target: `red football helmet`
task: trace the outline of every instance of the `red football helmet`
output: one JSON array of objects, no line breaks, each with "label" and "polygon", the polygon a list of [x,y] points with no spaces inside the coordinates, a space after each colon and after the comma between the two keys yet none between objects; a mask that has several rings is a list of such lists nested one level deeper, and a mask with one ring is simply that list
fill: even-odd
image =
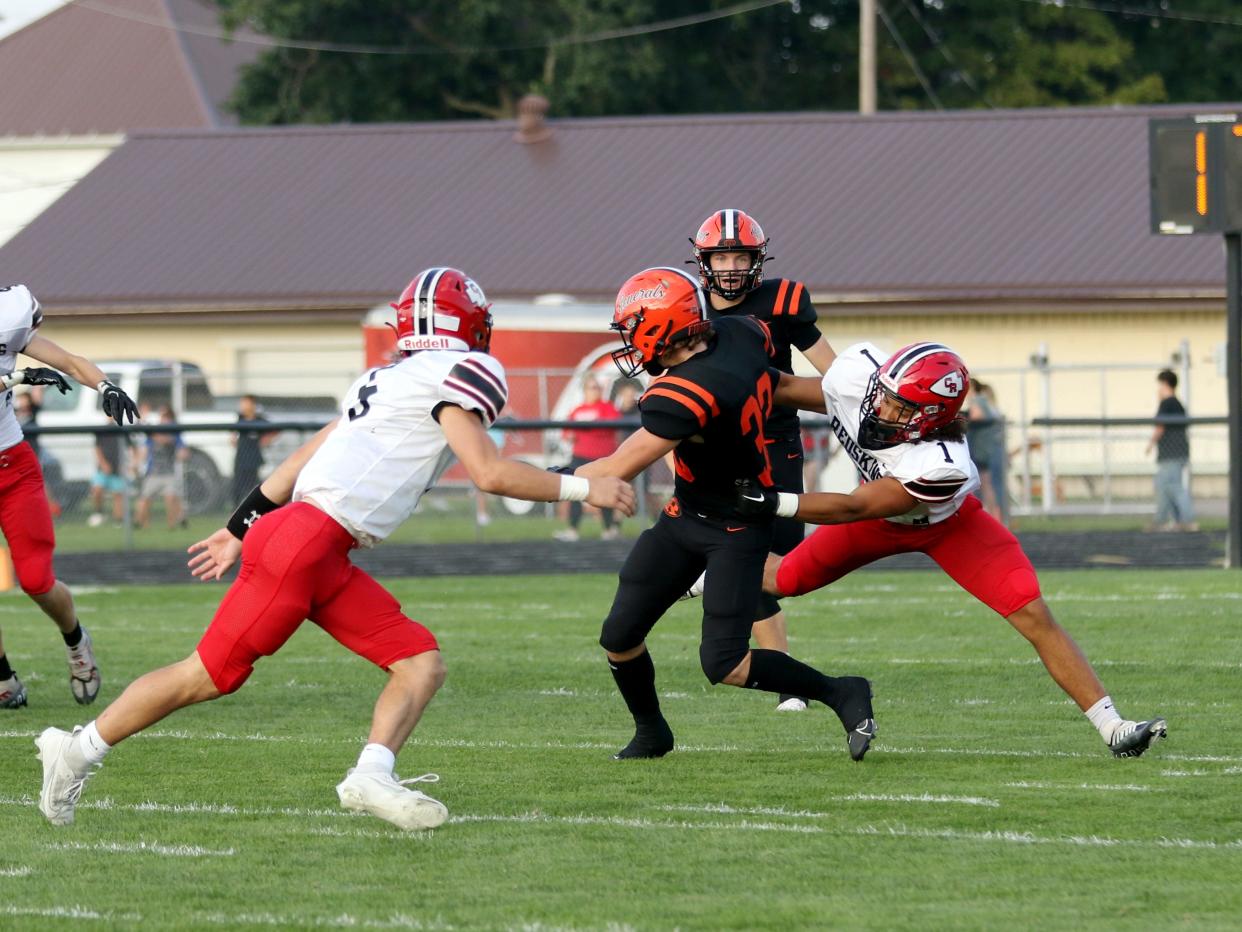
[{"label": "red football helmet", "polygon": [[860,412],[859,443],[867,449],[877,449],[921,440],[938,429],[949,425],[958,417],[969,387],[969,374],[963,359],[943,344],[922,342],[909,345],[896,352],[872,375]]},{"label": "red football helmet", "polygon": [[612,353],[613,360],[625,377],[633,377],[641,368],[654,375],[664,370],[658,361],[659,356],[678,345],[710,332],[711,325],[707,318],[707,306],[705,294],[692,276],[681,270],[665,267],[648,268],[629,278],[617,294],[613,323],[609,327],[619,333],[625,347]]},{"label": "red football helmet", "polygon": [[406,354],[425,349],[472,350],[488,351],[492,327],[492,318],[489,312],[490,304],[478,284],[455,268],[433,267],[418,274],[402,292],[397,302],[390,305],[397,311],[397,351]]},{"label": "red football helmet", "polygon": [[[702,287],[729,300],[734,300],[759,287],[763,277],[763,265],[767,257],[767,240],[760,225],[745,212],[734,209],[725,209],[714,213],[704,221],[693,239],[693,254],[699,268],[699,280]],[[713,252],[745,252],[751,254],[751,265],[742,277],[741,284],[735,288],[725,288],[721,281],[722,273],[711,268],[710,257]]]}]

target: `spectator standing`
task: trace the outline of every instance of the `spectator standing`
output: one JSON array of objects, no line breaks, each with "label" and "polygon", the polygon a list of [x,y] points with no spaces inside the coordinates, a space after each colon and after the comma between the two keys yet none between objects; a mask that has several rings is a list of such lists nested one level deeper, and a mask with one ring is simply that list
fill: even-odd
[{"label": "spectator standing", "polygon": [[1182,423],[1165,423],[1164,419],[1185,417],[1186,410],[1176,395],[1178,376],[1167,368],[1157,374],[1157,393],[1159,404],[1156,414],[1157,422],[1146,449],[1148,455],[1156,449],[1156,471],[1154,485],[1156,504],[1156,514],[1153,529],[1167,531],[1197,531],[1192,501],[1187,486],[1187,470],[1189,462],[1189,449],[1186,426]]},{"label": "spectator standing", "polygon": [[[238,430],[233,439],[235,449],[231,487],[233,500],[241,500],[259,481],[259,472],[263,462],[263,451],[275,438],[276,432],[263,432],[252,430]],[[250,427],[268,420],[260,410],[254,395],[247,394],[240,397],[237,421],[240,426]]]},{"label": "spectator standing", "polygon": [[967,433],[970,456],[980,475],[980,498],[986,512],[1003,523],[1007,523],[1007,495],[1005,480],[1007,452],[1005,448],[1003,416],[995,402],[995,397],[991,387],[971,377],[967,423]]},{"label": "spectator standing", "polygon": [[[617,449],[618,442],[616,430],[566,430],[566,437],[572,445],[571,460],[567,467],[572,471],[594,460],[609,456]],[[578,422],[611,421],[620,419],[621,414],[613,404],[603,399],[602,389],[594,374],[587,376],[583,382],[583,402],[570,412],[568,420]],[[581,501],[571,501],[568,510],[568,526],[553,535],[556,540],[573,543],[579,539],[579,526],[584,512]],[[612,540],[619,536],[612,509],[601,509],[602,528],[601,539]]]},{"label": "spectator standing", "polygon": [[117,433],[96,433],[95,438],[95,450],[96,470],[91,483],[92,512],[87,523],[92,527],[99,527],[105,522],[104,507],[105,493],[111,494],[112,520],[119,525],[124,519],[124,497],[126,488],[125,464],[128,441],[124,435]]},{"label": "spectator standing", "polygon": [[[151,499],[162,495],[165,506],[168,529],[188,526],[185,515],[183,472],[189,453],[179,432],[169,432],[147,434],[142,484],[137,504],[135,524],[142,529],[149,525]],[[176,423],[172,408],[164,404],[159,410],[158,423],[168,425]]]}]

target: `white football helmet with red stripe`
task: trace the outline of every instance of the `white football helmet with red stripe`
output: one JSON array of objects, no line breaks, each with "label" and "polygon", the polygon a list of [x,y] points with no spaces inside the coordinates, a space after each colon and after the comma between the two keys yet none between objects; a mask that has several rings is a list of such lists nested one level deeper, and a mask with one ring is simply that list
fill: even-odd
[{"label": "white football helmet with red stripe", "polygon": [[[767,240],[761,227],[753,217],[738,209],[725,209],[715,212],[705,220],[692,240],[694,258],[699,268],[699,280],[702,287],[729,300],[737,299],[759,287],[763,279],[763,265],[767,258]],[[725,288],[721,273],[711,268],[710,255],[716,252],[745,252],[751,256],[751,263],[737,288]]]},{"label": "white football helmet with red stripe", "polygon": [[397,311],[397,350],[404,354],[429,349],[488,352],[493,320],[489,312],[490,305],[479,285],[456,268],[434,267],[425,270],[415,277],[391,306]]},{"label": "white football helmet with red stripe", "polygon": [[916,442],[958,419],[968,389],[969,375],[966,365],[957,354],[943,344],[922,342],[909,345],[897,351],[872,375],[860,411],[858,440],[865,449],[879,449],[907,442]]}]

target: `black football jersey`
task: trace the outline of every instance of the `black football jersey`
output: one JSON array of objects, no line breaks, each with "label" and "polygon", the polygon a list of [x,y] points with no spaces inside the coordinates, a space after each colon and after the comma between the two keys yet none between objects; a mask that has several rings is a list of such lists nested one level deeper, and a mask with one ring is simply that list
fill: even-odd
[{"label": "black football jersey", "polygon": [[676,448],[675,493],[684,507],[708,515],[727,518],[735,515],[735,480],[756,479],[765,487],[773,486],[764,427],[771,412],[773,391],[779,374],[772,367],[773,343],[765,325],[748,316],[720,318],[714,322],[714,334],[708,348],[654,379],[639,402],[642,427],[661,438],[681,441]]},{"label": "black football jersey", "polygon": [[[814,345],[822,335],[816,325],[817,315],[810,299],[809,291],[803,283],[781,278],[766,280],[736,306],[720,311],[709,308],[709,318],[714,319],[743,315],[752,316],[768,325],[775,351],[773,365],[781,371],[792,374],[791,345],[803,351]],[[769,438],[796,435],[799,428],[796,409],[784,406],[775,406],[766,428]]]}]

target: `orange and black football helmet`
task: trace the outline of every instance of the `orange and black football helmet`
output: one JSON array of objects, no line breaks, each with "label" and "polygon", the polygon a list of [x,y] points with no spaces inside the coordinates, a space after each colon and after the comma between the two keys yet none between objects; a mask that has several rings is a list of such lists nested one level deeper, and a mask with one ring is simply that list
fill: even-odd
[{"label": "orange and black football helmet", "polygon": [[[767,240],[761,227],[751,216],[738,209],[726,209],[715,212],[702,223],[692,241],[694,259],[698,265],[700,286],[729,300],[734,300],[758,288],[763,279],[763,265],[767,258]],[[745,252],[751,255],[751,266],[742,274],[740,286],[727,289],[722,281],[725,275],[711,268],[710,255],[717,252]]]},{"label": "orange and black football helmet", "polygon": [[479,285],[456,268],[434,267],[423,271],[414,278],[391,306],[397,311],[397,350],[403,354],[425,349],[444,349],[488,352],[492,328],[490,305]]},{"label": "orange and black football helmet", "polygon": [[625,377],[633,377],[642,369],[655,376],[664,370],[658,357],[677,346],[708,334],[712,328],[707,316],[706,296],[694,278],[682,270],[665,267],[648,268],[629,278],[617,294],[613,321],[610,328],[618,332],[625,347],[612,353],[612,359]]}]

